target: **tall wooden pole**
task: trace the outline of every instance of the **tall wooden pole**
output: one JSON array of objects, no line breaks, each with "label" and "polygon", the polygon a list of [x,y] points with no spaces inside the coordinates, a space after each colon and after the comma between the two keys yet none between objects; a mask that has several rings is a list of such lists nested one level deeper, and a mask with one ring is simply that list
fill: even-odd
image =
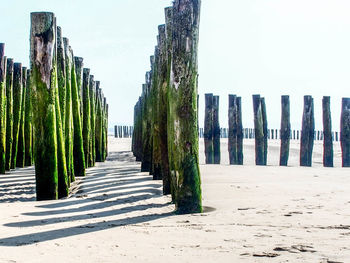
[{"label": "tall wooden pole", "polygon": [[58,193],[57,147],[56,122],[55,100],[56,92],[56,53],[55,46],[56,30],[54,20],[54,13],[43,12],[41,13],[31,13],[31,44],[30,53],[32,73],[32,80],[33,116],[33,120],[35,135],[35,163],[36,185],[37,200],[57,199]]},{"label": "tall wooden pole", "polygon": [[89,160],[92,158],[90,150],[90,141],[91,123],[90,119],[91,115],[90,106],[89,83],[90,73],[90,69],[84,67],[83,72],[83,83],[82,88],[83,110],[83,136],[85,163],[87,168],[91,164]]},{"label": "tall wooden pole", "polygon": [[206,164],[213,164],[214,162],[214,154],[213,133],[213,95],[214,94],[210,93],[209,94],[205,94],[205,109],[204,130],[204,140],[205,148]]},{"label": "tall wooden pole", "polygon": [[68,44],[67,42],[65,47],[62,35],[62,31],[61,27],[57,27],[57,73],[58,89],[58,93],[60,105],[60,110],[62,126],[62,130],[64,138],[65,138],[65,129],[66,107],[66,91],[67,79],[66,70],[65,53],[66,55],[65,48]]},{"label": "tall wooden pole", "polygon": [[221,157],[220,146],[220,134],[219,115],[219,96],[213,96],[213,142],[214,160],[214,164],[220,164]]},{"label": "tall wooden pole", "polygon": [[268,142],[268,130],[267,117],[266,106],[265,99],[263,98],[260,99],[262,113],[263,125],[263,129],[264,147],[264,153],[263,164],[266,165],[267,165],[267,160]]},{"label": "tall wooden pole", "polygon": [[244,139],[243,133],[242,114],[241,97],[236,97],[236,113],[237,137],[237,164],[239,165],[243,165],[243,137]]},{"label": "tall wooden pole", "polygon": [[237,116],[236,117],[237,112],[236,105],[237,107],[236,100],[236,95],[228,95],[229,100],[228,103],[228,130],[229,128],[228,135],[228,146],[229,158],[230,164],[238,164],[237,145]]},{"label": "tall wooden pole", "polygon": [[265,163],[265,150],[264,141],[263,118],[260,95],[253,95],[253,100],[254,118],[255,138],[255,159],[256,165],[264,165]]},{"label": "tall wooden pole", "polygon": [[12,151],[13,133],[13,77],[14,63],[13,59],[7,57],[6,83],[6,153],[6,158],[5,169],[10,172],[11,166]]},{"label": "tall wooden pole", "polygon": [[26,92],[27,86],[26,88],[27,80],[27,68],[23,66],[22,71],[22,96],[21,100],[22,100],[21,104],[22,104],[20,115],[19,127],[18,142],[18,148],[17,152],[16,167],[24,167],[25,163],[25,138],[24,134],[25,116],[25,102]]},{"label": "tall wooden pole", "polygon": [[0,174],[5,174],[6,160],[6,73],[7,63],[6,58],[4,55],[5,48],[5,44],[4,43],[0,43]]},{"label": "tall wooden pole", "polygon": [[90,128],[91,126],[90,139],[89,145],[90,151],[89,166],[91,167],[95,165],[96,158],[95,143],[95,133],[96,113],[95,115],[96,109],[95,105],[96,99],[96,83],[94,80],[94,76],[90,74],[89,81],[89,86],[90,106]]},{"label": "tall wooden pole", "polygon": [[323,111],[323,138],[324,142],[323,163],[325,167],[333,167],[333,148],[332,127],[331,113],[330,106],[330,97],[328,96],[324,96],[322,101]]},{"label": "tall wooden pole", "polygon": [[24,126],[25,148],[25,166],[31,166],[33,163],[33,158],[32,143],[33,145],[32,137],[33,139],[32,130],[32,109],[31,88],[31,79],[31,70],[27,68],[27,81],[26,85],[25,102],[25,116],[24,121],[25,119]]},{"label": "tall wooden pole", "polygon": [[280,157],[280,166],[287,166],[288,164],[289,155],[290,137],[290,132],[291,128],[290,121],[290,103],[289,96],[286,95],[281,97],[281,136]]},{"label": "tall wooden pole", "polygon": [[340,134],[340,138],[342,153],[342,167],[350,167],[350,98],[342,98],[342,108],[341,115]]},{"label": "tall wooden pole", "polygon": [[300,149],[300,165],[303,166],[311,166],[312,164],[312,155],[314,140],[314,131],[315,127],[314,118],[314,111],[313,98],[310,96],[304,96],[304,106],[302,124],[301,138]]},{"label": "tall wooden pole", "polygon": [[169,157],[174,166],[171,173],[176,179],[173,184],[175,187],[175,205],[178,213],[189,213],[202,212],[201,189],[201,183],[198,156],[198,140],[197,117],[198,62],[197,57],[199,33],[200,0],[189,0],[185,1],[175,0],[173,10],[172,56],[171,77],[168,93],[170,116],[168,123],[174,125],[168,131],[169,153]]}]

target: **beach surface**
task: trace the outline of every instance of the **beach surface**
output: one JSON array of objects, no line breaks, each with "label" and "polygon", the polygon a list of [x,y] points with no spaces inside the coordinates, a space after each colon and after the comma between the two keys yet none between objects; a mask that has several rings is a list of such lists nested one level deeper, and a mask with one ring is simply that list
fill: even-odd
[{"label": "beach surface", "polygon": [[109,136],[109,155],[105,163],[97,163],[96,167],[88,169],[86,177],[80,178],[73,184],[71,197],[62,200],[35,202],[34,167],[18,169],[0,177],[0,262],[185,262],[320,262],[325,263],[350,262],[350,168],[341,168],[341,157],[339,143],[334,144],[335,168],[322,168],[322,142],[316,140],[313,157],[313,167],[299,167],[299,143],[291,140],[290,167],[279,167],[279,140],[269,140],[268,166],[254,166],[254,140],[244,140],[244,166],[228,166],[227,139],[221,141],[222,165],[204,165],[203,140],[200,141],[200,156],[204,213],[200,214],[176,215],[170,196],[162,196],[162,182],[152,180],[152,176],[140,172],[140,163],[136,162],[130,151],[131,139],[117,139]]}]

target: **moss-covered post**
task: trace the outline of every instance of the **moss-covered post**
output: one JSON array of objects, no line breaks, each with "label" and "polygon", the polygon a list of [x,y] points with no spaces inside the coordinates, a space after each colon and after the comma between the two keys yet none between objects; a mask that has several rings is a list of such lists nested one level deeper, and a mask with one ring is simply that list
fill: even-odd
[{"label": "moss-covered post", "polygon": [[230,164],[237,164],[238,162],[237,149],[237,119],[236,112],[237,114],[236,103],[236,95],[228,95],[228,100],[229,98],[228,105],[228,130],[229,128],[228,135],[228,144],[229,160]]},{"label": "moss-covered post", "polygon": [[24,106],[25,104],[24,113],[25,117],[24,118],[24,135],[25,155],[24,153],[25,158],[24,165],[27,166],[31,166],[33,163],[32,139],[32,110],[31,89],[30,85],[31,81],[31,70],[27,68],[27,78],[25,96],[25,101]]},{"label": "moss-covered post", "polygon": [[101,92],[100,85],[100,81],[96,81],[96,113],[95,132],[95,146],[96,158],[96,162],[101,162],[103,161],[102,154],[102,107]]},{"label": "moss-covered post", "polygon": [[151,121],[150,119],[152,115],[152,110],[150,106],[150,91],[149,87],[150,79],[150,72],[149,72],[147,73],[146,74],[146,84],[143,85],[143,106],[142,113],[143,117],[142,122],[142,140],[143,146],[141,170],[143,172],[151,172],[152,156],[152,149],[151,142],[152,144],[151,131]]},{"label": "moss-covered post", "polygon": [[22,116],[22,82],[22,64],[20,63],[14,63],[13,84],[13,135],[12,150],[11,165],[11,169],[15,169],[16,168],[16,164],[18,147],[18,141],[20,125],[20,121]]},{"label": "moss-covered post", "polygon": [[56,122],[55,100],[57,80],[56,77],[56,65],[55,34],[56,32],[54,14],[46,11],[41,13],[31,13],[31,44],[30,53],[32,73],[32,82],[31,89],[33,101],[33,120],[35,135],[35,163],[36,185],[37,200],[57,199],[58,193],[57,147]]},{"label": "moss-covered post", "polygon": [[261,104],[262,113],[263,123],[263,128],[264,146],[264,165],[267,165],[267,161],[268,145],[268,129],[267,116],[266,107],[265,98],[261,98],[260,102]]},{"label": "moss-covered post", "polygon": [[[81,57],[76,57],[76,56],[74,57],[75,67],[76,79],[78,91],[78,96],[79,100],[80,110],[81,116],[83,113],[83,86],[82,88],[83,82],[83,58]],[[82,122],[82,119],[81,120]]]},{"label": "moss-covered post", "polygon": [[72,99],[72,104],[73,126],[73,156],[74,170],[75,176],[85,176],[85,162],[83,144],[82,126],[81,117],[81,110],[79,93],[81,89],[82,84],[83,70],[83,59],[79,57],[74,57],[74,63],[72,63],[71,79],[72,83],[71,85]]},{"label": "moss-covered post", "polygon": [[73,133],[73,125],[72,102],[72,71],[73,59],[71,47],[69,45],[69,41],[67,38],[63,38],[65,57],[66,75],[66,79],[65,108],[65,126],[64,124],[65,129],[64,133],[65,139],[65,147],[66,161],[69,183],[75,181],[73,153],[74,138]]},{"label": "moss-covered post", "polygon": [[5,169],[10,172],[11,166],[12,153],[13,133],[13,79],[14,63],[13,59],[9,58],[7,60],[6,81],[6,150],[5,155],[6,153],[6,158]]},{"label": "moss-covered post", "polygon": [[90,135],[91,125],[90,116],[91,118],[90,105],[89,84],[90,73],[90,69],[84,67],[83,72],[83,83],[82,88],[83,110],[83,135],[84,153],[84,157],[87,168],[91,164],[90,159],[92,158],[90,155]]},{"label": "moss-covered post", "polygon": [[301,138],[300,147],[300,165],[303,166],[309,166],[309,168],[312,164],[312,155],[314,140],[314,131],[315,127],[314,118],[314,111],[313,98],[310,96],[304,96],[304,106],[302,124]]},{"label": "moss-covered post", "polygon": [[95,100],[96,94],[96,84],[94,80],[94,76],[90,74],[89,79],[89,87],[90,107],[90,126],[91,130],[90,132],[89,153],[90,151],[88,165],[89,167],[93,167],[95,164],[96,157],[95,146],[95,132],[96,112],[95,108],[96,109],[95,105],[96,99]]},{"label": "moss-covered post", "polygon": [[220,146],[220,139],[221,135],[219,121],[219,96],[213,96],[213,144],[214,160],[214,164],[220,164],[221,157]]},{"label": "moss-covered post", "polygon": [[243,131],[242,114],[241,97],[236,97],[236,114],[237,138],[237,164],[239,165],[243,165],[243,140],[244,138]]},{"label": "moss-covered post", "polygon": [[63,136],[65,136],[65,131],[66,99],[66,84],[67,80],[66,77],[65,48],[64,41],[63,43],[62,31],[61,27],[57,27],[57,71],[58,91],[60,106],[59,104],[60,108],[62,127]]},{"label": "moss-covered post", "polygon": [[25,140],[24,133],[25,113],[25,98],[26,94],[27,74],[27,69],[26,67],[22,67],[22,89],[21,108],[19,125],[17,155],[16,163],[16,167],[24,168],[25,156]]},{"label": "moss-covered post", "polygon": [[324,142],[323,147],[324,150],[323,155],[323,165],[326,167],[333,167],[333,148],[332,127],[331,113],[330,106],[330,97],[328,96],[324,96],[322,101],[323,111],[323,138]]},{"label": "moss-covered post", "polygon": [[6,160],[6,73],[7,61],[5,55],[4,57],[5,45],[4,43],[0,43],[0,174],[5,174]]},{"label": "moss-covered post", "polygon": [[178,213],[191,213],[202,212],[201,187],[201,183],[198,156],[198,140],[197,117],[198,61],[197,57],[199,34],[200,0],[189,0],[185,1],[175,0],[173,10],[172,56],[171,73],[170,84],[168,92],[169,108],[170,111],[168,123],[173,126],[168,130],[169,154],[170,161],[173,165],[171,172],[175,193],[175,205]]},{"label": "moss-covered post", "polygon": [[340,138],[342,153],[342,167],[350,167],[350,98],[342,98],[341,122],[340,125]]},{"label": "moss-covered post", "polygon": [[255,143],[255,161],[256,165],[264,165],[265,163],[265,157],[264,159],[265,153],[264,139],[263,118],[261,100],[260,95],[253,95],[253,105],[254,113]]},{"label": "moss-covered post", "polygon": [[291,124],[290,123],[290,103],[289,96],[285,95],[281,97],[281,142],[280,151],[280,166],[287,166],[288,164],[289,155],[290,137]]},{"label": "moss-covered post", "polygon": [[205,148],[206,164],[213,164],[214,162],[214,154],[213,133],[213,94],[211,93],[207,93],[209,94],[205,94],[205,108],[204,129],[204,142]]}]

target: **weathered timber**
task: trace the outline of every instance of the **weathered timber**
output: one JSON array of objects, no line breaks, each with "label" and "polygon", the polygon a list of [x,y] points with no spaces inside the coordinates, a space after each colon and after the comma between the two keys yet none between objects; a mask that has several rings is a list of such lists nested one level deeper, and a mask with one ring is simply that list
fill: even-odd
[{"label": "weathered timber", "polygon": [[76,81],[77,85],[79,102],[80,108],[79,110],[81,115],[83,114],[83,92],[82,87],[83,83],[83,59],[84,58],[75,56],[74,59],[75,65]]},{"label": "weathered timber", "polygon": [[18,144],[17,157],[15,166],[17,167],[23,168],[25,165],[25,138],[24,134],[25,116],[25,102],[27,78],[27,69],[26,67],[22,67],[22,96],[21,101],[22,99],[21,106],[20,119],[19,123]]},{"label": "weathered timber", "polygon": [[264,98],[260,98],[262,99],[260,100],[262,113],[263,127],[264,148],[263,165],[267,165],[267,160],[268,142],[268,131],[267,116],[265,99]]},{"label": "weathered timber", "polygon": [[149,71],[146,75],[146,84],[143,85],[143,91],[142,98],[143,96],[142,123],[142,143],[143,143],[141,171],[144,172],[151,172],[152,156],[152,148],[151,143],[152,145],[151,130],[151,120],[152,110],[150,106],[150,92],[149,87],[150,79],[149,75],[150,75]]},{"label": "weathered timber", "polygon": [[309,168],[312,164],[312,155],[314,140],[314,131],[315,127],[314,116],[314,108],[313,99],[312,97],[307,95],[308,96],[304,96],[304,106],[302,124],[301,138],[300,147],[300,166],[309,166]]},{"label": "weathered timber", "polygon": [[5,45],[4,43],[0,43],[0,174],[5,174],[6,160],[6,75],[7,61],[5,55],[4,57]]},{"label": "weathered timber", "polygon": [[88,166],[92,168],[95,164],[96,157],[95,144],[95,134],[96,110],[95,104],[96,100],[96,83],[94,80],[94,76],[90,74],[89,79],[89,87],[90,107],[90,126],[91,130],[90,132],[89,151],[89,155]]},{"label": "weathered timber", "polygon": [[[65,47],[63,40],[61,27],[57,27],[57,73],[58,91],[58,95],[59,97],[61,118],[62,126],[63,136],[65,136],[65,128],[66,106],[66,87],[67,81],[66,76]],[[68,44],[67,42],[66,47]]]},{"label": "weathered timber", "polygon": [[214,155],[213,134],[213,94],[211,93],[207,93],[209,94],[205,94],[205,108],[204,129],[204,142],[205,148],[206,164],[213,164],[214,162]]},{"label": "weathered timber", "polygon": [[[74,61],[72,64],[71,77],[72,85],[71,83],[72,105],[73,127],[73,156],[74,172],[75,176],[85,176],[85,162],[83,144],[82,126],[81,115],[81,110],[79,94],[82,84],[83,59],[79,57],[74,57]],[[73,52],[72,55],[73,58]]]},{"label": "weathered timber", "polygon": [[54,14],[46,11],[41,13],[31,13],[31,44],[30,52],[32,75],[32,82],[31,89],[33,101],[33,120],[35,135],[35,158],[36,190],[37,200],[57,199],[58,193],[57,147],[56,120],[55,102],[57,79],[56,73],[55,46],[56,32]]},{"label": "weathered timber", "polygon": [[25,97],[25,109],[24,126],[25,148],[25,166],[31,166],[33,163],[33,155],[32,146],[33,142],[32,125],[32,109],[31,88],[31,70],[27,68],[27,79]]},{"label": "weathered timber", "polygon": [[237,164],[239,165],[243,165],[243,138],[244,140],[243,131],[242,114],[242,110],[241,97],[236,97],[236,113],[237,137]]},{"label": "weathered timber", "polygon": [[350,167],[350,98],[342,98],[341,122],[340,125],[340,138],[342,153],[342,167]]},{"label": "weathered timber", "polygon": [[20,123],[21,118],[22,114],[22,80],[22,64],[20,63],[14,63],[13,84],[13,135],[12,150],[11,165],[11,169],[15,169],[16,168],[16,164],[18,147],[18,142]]},{"label": "weathered timber", "polygon": [[6,156],[5,169],[10,172],[11,166],[12,153],[13,131],[13,77],[14,63],[13,59],[7,58],[6,82],[6,150],[5,152]]},{"label": "weathered timber", "polygon": [[228,135],[228,144],[229,160],[230,164],[238,164],[237,147],[237,118],[236,113],[237,115],[237,111],[236,106],[237,108],[236,99],[236,95],[228,95],[228,130],[229,128]]},{"label": "weathered timber", "polygon": [[213,144],[214,160],[214,164],[220,164],[221,157],[220,146],[220,134],[219,115],[219,96],[213,96]]},{"label": "weathered timber", "polygon": [[175,195],[175,204],[177,213],[189,213],[202,212],[201,189],[201,183],[198,156],[197,103],[198,77],[198,55],[197,57],[199,32],[200,0],[189,0],[185,1],[175,0],[173,8],[173,26],[171,43],[172,43],[171,67],[170,84],[168,90],[168,99],[169,111],[168,128],[169,155],[170,163],[174,164],[171,168],[172,183],[175,187],[174,191]]},{"label": "weathered timber", "polygon": [[285,95],[281,97],[281,129],[280,133],[281,137],[280,156],[280,166],[286,166],[288,165],[289,153],[291,128],[290,119],[290,101],[289,96]]},{"label": "weathered timber", "polygon": [[90,69],[84,67],[83,72],[83,79],[82,90],[83,112],[83,136],[84,152],[84,156],[86,167],[87,167],[91,164],[90,159],[92,158],[90,150],[91,136],[90,134],[91,130],[91,124],[90,117],[91,119],[90,102],[89,87]]},{"label": "weathered timber", "polygon": [[102,112],[102,96],[100,86],[100,81],[96,81],[96,114],[95,133],[95,146],[96,158],[96,162],[101,162],[103,161],[102,144],[102,117],[103,119]]},{"label": "weathered timber", "polygon": [[323,114],[323,138],[324,142],[323,147],[323,165],[326,167],[333,167],[333,148],[332,127],[331,113],[330,106],[330,97],[328,96],[324,96],[322,100]]},{"label": "weathered timber", "polygon": [[256,165],[264,165],[265,163],[265,152],[264,139],[263,118],[261,100],[260,95],[253,95],[253,102],[254,118],[255,146],[255,161]]}]

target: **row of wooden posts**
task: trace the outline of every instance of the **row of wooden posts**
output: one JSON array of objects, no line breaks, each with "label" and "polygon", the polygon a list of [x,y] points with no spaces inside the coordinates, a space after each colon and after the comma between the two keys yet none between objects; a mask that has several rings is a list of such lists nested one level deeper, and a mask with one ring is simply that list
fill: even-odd
[{"label": "row of wooden posts", "polygon": [[132,136],[134,127],[132,126],[120,126],[116,125],[115,127],[114,125],[114,137],[117,138],[131,138]]},{"label": "row of wooden posts", "polygon": [[200,9],[200,0],[175,0],[172,7],[165,8],[165,16],[166,24],[158,27],[157,45],[154,56],[151,56],[151,71],[147,72],[145,83],[142,88],[142,93],[134,108],[134,126],[132,144],[132,150],[137,160],[142,162],[142,170],[150,173],[155,180],[163,180],[163,194],[171,194],[178,213],[202,212],[200,174],[198,156],[198,141],[197,90],[198,66],[197,57]]},{"label": "row of wooden posts", "polygon": [[5,44],[0,44],[0,118],[0,173],[19,167],[35,165],[36,189],[37,200],[46,200],[67,197],[69,194],[70,184],[75,181],[75,176],[84,176],[86,167],[95,166],[95,161],[104,161],[107,155],[107,128],[108,106],[101,90],[99,81],[94,81],[94,76],[90,74],[90,69],[83,68],[83,59],[74,55],[67,38],[63,38],[61,28],[56,26],[56,18],[53,13],[45,12],[31,13],[30,58],[30,69],[23,67],[21,63],[14,63],[12,59],[4,57]]},{"label": "row of wooden posts", "polygon": [[[229,95],[228,124],[228,147],[230,164],[243,165],[243,138],[255,138],[255,161],[256,165],[267,165],[267,158],[268,138],[278,138],[278,130],[268,130],[267,119],[266,106],[264,98],[259,95],[253,95],[254,129],[243,130],[242,121],[241,98],[234,95]],[[331,124],[330,97],[325,95],[322,100],[323,124],[323,131],[315,131],[314,108],[313,98],[310,96],[304,96],[304,104],[302,120],[302,129],[300,133],[300,166],[312,166],[312,155],[314,140],[318,140],[322,139],[324,143],[323,160],[324,167],[333,167],[333,140],[338,141],[338,132],[333,133]],[[203,136],[204,136],[206,164],[220,164],[220,142],[219,111],[219,97],[212,94],[205,94],[205,119]],[[288,166],[290,140],[293,138],[299,139],[299,132],[291,131],[290,116],[290,105],[289,96],[281,96],[281,103],[282,114],[281,119],[281,127],[279,131],[279,137],[281,142],[280,149],[280,166]],[[340,127],[340,138],[342,153],[342,167],[350,167],[350,98],[343,98]]]}]

